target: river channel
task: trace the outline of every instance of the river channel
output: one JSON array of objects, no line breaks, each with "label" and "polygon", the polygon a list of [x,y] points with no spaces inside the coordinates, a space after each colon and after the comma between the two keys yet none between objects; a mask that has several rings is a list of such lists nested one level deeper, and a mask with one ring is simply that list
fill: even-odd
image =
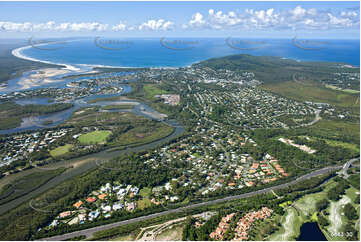
[{"label": "river channel", "polygon": [[[0,206],[0,214],[14,208],[23,203],[68,179],[80,174],[90,169],[98,167],[102,170],[102,166],[99,165],[99,160],[106,161],[124,154],[142,151],[154,148],[171,140],[183,134],[184,128],[179,124],[177,120],[167,120],[165,115],[158,112],[146,104],[135,100],[103,101],[92,103],[87,103],[88,100],[100,97],[107,97],[116,96],[120,94],[113,94],[109,95],[95,95],[79,99],[73,101],[74,106],[72,108],[59,112],[47,115],[34,116],[25,119],[20,127],[7,130],[1,130],[0,134],[9,134],[19,132],[35,130],[54,127],[64,122],[70,117],[72,113],[80,108],[86,107],[111,105],[128,104],[134,105],[132,110],[114,110],[118,112],[130,112],[153,120],[160,121],[175,128],[172,134],[168,136],[150,143],[134,147],[129,147],[122,150],[118,150],[110,149],[76,158],[62,161],[13,174],[5,177],[0,180],[0,187],[24,176],[36,172],[50,170],[62,167],[69,167],[66,171],[33,191],[23,196],[13,200]],[[20,99],[15,102],[21,105],[32,104],[46,104],[50,101],[45,98],[33,98],[29,99]],[[123,89],[122,94],[132,91],[129,85],[122,85]],[[53,123],[46,125],[42,124],[50,119]]]}]

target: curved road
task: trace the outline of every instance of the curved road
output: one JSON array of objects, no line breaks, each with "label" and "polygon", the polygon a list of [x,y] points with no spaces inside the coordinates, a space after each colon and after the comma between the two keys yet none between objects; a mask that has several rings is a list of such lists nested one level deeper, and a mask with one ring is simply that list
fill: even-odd
[{"label": "curved road", "polygon": [[[185,210],[199,207],[204,206],[211,205],[223,202],[228,201],[251,197],[253,196],[270,192],[273,190],[280,189],[284,188],[290,185],[293,185],[304,180],[330,172],[339,169],[346,167],[339,164],[339,166],[335,166],[327,167],[314,171],[308,174],[302,176],[290,182],[259,190],[251,192],[238,195],[230,196],[210,201],[198,203],[175,209],[173,209],[153,214],[113,223],[99,226],[74,232],[56,236],[40,239],[46,241],[57,241],[69,239],[74,237],[83,235],[89,238],[96,232],[113,228],[123,225],[129,224],[140,221],[173,213],[181,212]],[[346,164],[350,164],[359,159],[360,157],[349,160]]]}]

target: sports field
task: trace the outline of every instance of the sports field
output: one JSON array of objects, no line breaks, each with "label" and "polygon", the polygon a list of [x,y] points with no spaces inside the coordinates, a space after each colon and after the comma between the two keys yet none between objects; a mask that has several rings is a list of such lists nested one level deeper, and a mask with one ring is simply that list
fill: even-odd
[{"label": "sports field", "polygon": [[112,132],[107,130],[101,130],[97,131],[94,131],[86,134],[82,134],[82,135],[78,137],[78,141],[82,144],[96,144],[103,143],[105,142],[107,138]]}]

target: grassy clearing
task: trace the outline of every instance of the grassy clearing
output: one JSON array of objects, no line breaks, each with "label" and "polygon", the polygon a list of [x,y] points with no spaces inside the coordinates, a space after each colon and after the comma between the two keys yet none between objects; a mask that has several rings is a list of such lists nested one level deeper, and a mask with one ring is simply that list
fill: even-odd
[{"label": "grassy clearing", "polygon": [[344,205],[352,201],[351,200],[348,196],[343,196],[341,199],[335,202],[332,201],[330,206],[328,209],[329,214],[328,219],[330,223],[330,224],[326,229],[326,233],[328,234],[328,238],[330,238],[333,240],[344,240],[346,239],[342,236],[333,236],[331,235],[336,235],[339,233],[343,232],[342,229],[347,220],[342,214],[342,210]]},{"label": "grassy clearing", "polygon": [[149,198],[144,198],[140,200],[139,200],[137,205],[138,205],[139,208],[143,210],[144,209],[151,206],[152,204],[152,203]]},{"label": "grassy clearing", "polygon": [[125,109],[133,109],[134,106],[133,105],[129,105],[123,104],[125,105],[107,105],[101,108],[104,110],[110,110]]},{"label": "grassy clearing", "polygon": [[105,130],[101,130],[103,131],[94,131],[86,134],[82,134],[82,135],[78,137],[78,141],[82,144],[95,144],[104,143],[109,135],[111,134],[111,131]]},{"label": "grassy clearing", "polygon": [[271,235],[268,239],[268,240],[273,241],[281,241],[294,240],[298,237],[300,232],[300,228],[302,224],[302,220],[297,215],[297,210],[292,207],[288,207],[284,215],[281,220],[282,227],[276,232]]},{"label": "grassy clearing", "polygon": [[343,89],[342,91],[349,93],[354,94],[360,93],[360,91],[351,89]]},{"label": "grassy clearing", "polygon": [[316,135],[314,136],[328,137],[332,139],[338,139],[338,137],[345,137],[345,136],[353,139],[355,144],[359,144],[360,140],[360,125],[356,123],[352,123],[343,121],[323,120],[318,121],[316,124],[308,128]]},{"label": "grassy clearing", "polygon": [[150,99],[154,99],[155,94],[156,95],[167,94],[168,92],[164,90],[160,89],[158,85],[147,84],[146,83],[143,87],[146,93],[146,98]]},{"label": "grassy clearing", "polygon": [[63,146],[60,146],[54,149],[49,152],[52,157],[57,157],[67,154],[73,146],[72,144],[67,144]]},{"label": "grassy clearing", "polygon": [[[358,197],[359,195],[359,193],[360,191],[354,187],[350,187],[350,188],[346,190],[346,196],[350,198],[351,200],[351,204],[356,207],[360,204],[355,204],[354,201],[357,195]],[[358,176],[359,178],[359,173]]]},{"label": "grassy clearing", "polygon": [[358,97],[354,95],[337,90],[333,90],[325,87],[321,84],[313,81],[308,81],[298,82],[291,81],[287,82],[284,82],[268,84],[263,85],[262,88],[268,91],[279,94],[286,97],[301,101],[323,102],[343,107],[351,107],[358,108],[360,104],[355,104]]},{"label": "grassy clearing", "polygon": [[109,241],[132,241],[136,238],[135,237],[133,234],[129,234],[127,235],[126,235],[114,238]]},{"label": "grassy clearing", "polygon": [[147,187],[142,188],[139,192],[139,195],[145,198],[150,198],[148,197],[152,194],[151,192],[151,188]]},{"label": "grassy clearing", "polygon": [[336,86],[326,84],[325,87],[328,88],[332,89],[333,90],[337,90],[342,91],[348,93],[355,94],[360,92],[361,91],[350,89],[342,89]]},{"label": "grassy clearing", "polygon": [[181,241],[182,239],[182,235],[184,226],[182,225],[177,225],[175,226],[170,226],[170,228],[166,230],[158,235],[157,235],[155,239],[158,241]]},{"label": "grassy clearing", "polygon": [[[322,191],[317,193],[309,194],[302,197],[294,202],[292,207],[288,205],[289,203],[285,202],[281,204],[285,209],[285,213],[282,218],[280,222],[282,226],[279,230],[272,234],[270,236],[267,240],[295,240],[299,235],[302,224],[308,221],[318,222],[318,214],[316,210],[316,203],[322,199],[327,198],[327,194],[328,190],[334,187],[337,183],[333,180],[329,180],[324,186]],[[323,230],[324,234],[328,239],[330,235],[327,232],[327,231]]]},{"label": "grassy clearing", "polygon": [[316,206],[315,208],[316,203],[326,197],[326,193],[322,192],[321,192],[319,193],[318,193],[307,195],[296,201],[295,206],[296,207],[297,207],[299,212],[300,212],[302,217],[306,218],[307,217],[312,217],[312,216],[316,210]]},{"label": "grassy clearing", "polygon": [[158,125],[148,126],[139,126],[132,129],[124,133],[117,137],[116,137],[114,141],[112,141],[112,145],[117,146],[138,145],[148,143],[160,139],[169,135],[174,131],[173,127],[162,124],[156,124]]},{"label": "grassy clearing", "polygon": [[353,150],[357,152],[360,152],[359,146],[358,145],[344,142],[332,140],[326,139],[324,139],[327,144],[333,146],[340,146],[344,148]]}]

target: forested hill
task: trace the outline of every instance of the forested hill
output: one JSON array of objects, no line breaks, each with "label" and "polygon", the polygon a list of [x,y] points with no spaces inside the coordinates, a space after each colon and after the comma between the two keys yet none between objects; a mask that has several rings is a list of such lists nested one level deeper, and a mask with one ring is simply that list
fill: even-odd
[{"label": "forested hill", "polygon": [[302,76],[302,79],[318,80],[328,78],[330,73],[341,72],[359,72],[359,68],[353,68],[345,67],[346,63],[316,62],[300,62],[293,60],[279,57],[263,56],[255,56],[244,54],[234,55],[218,58],[214,58],[192,65],[195,67],[208,67],[214,70],[226,69],[234,71],[238,71],[242,72],[247,71],[255,73],[257,80],[267,83],[272,82],[280,82],[289,81],[293,79],[295,75]]}]

